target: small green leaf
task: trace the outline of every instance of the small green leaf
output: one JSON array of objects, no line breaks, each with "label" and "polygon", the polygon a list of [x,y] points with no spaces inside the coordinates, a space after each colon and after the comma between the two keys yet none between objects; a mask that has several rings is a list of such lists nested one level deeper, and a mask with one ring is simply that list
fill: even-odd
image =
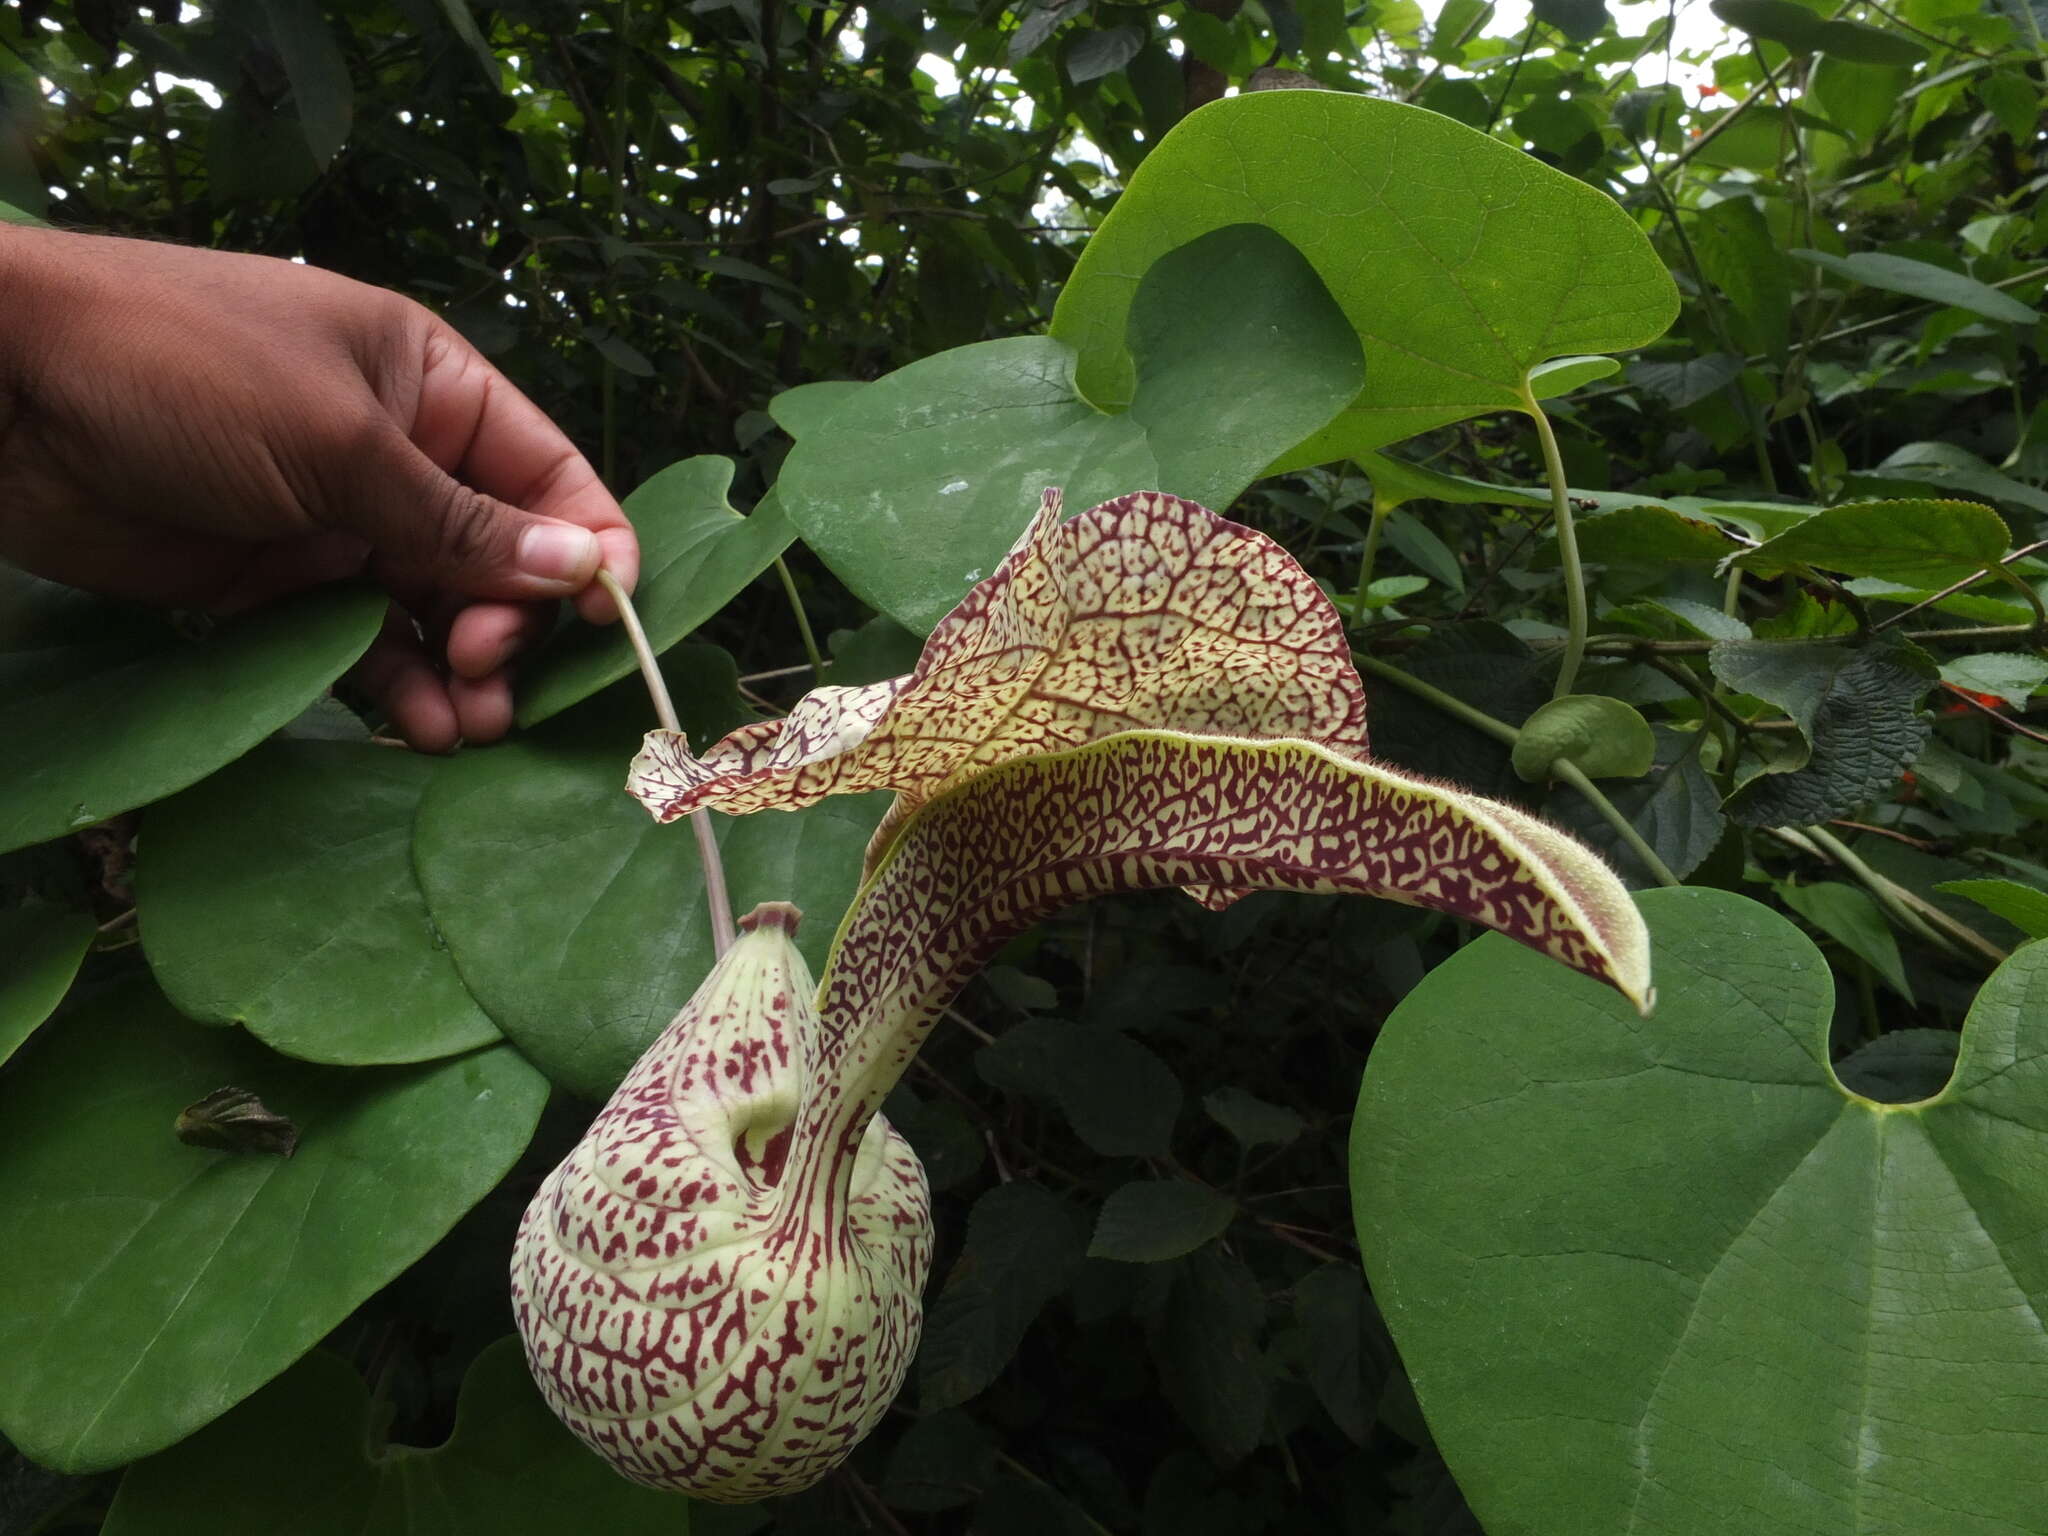
[{"label": "small green leaf", "polygon": [[1788,253],[1857,283],[1958,308],[2004,324],[2031,325],[2042,319],[2041,313],[2004,292],[1960,273],[1908,257],[1872,252],[1857,252],[1843,257],[1805,248],[1794,248]]},{"label": "small green leaf", "polygon": [[297,715],[364,652],[381,624],[387,603],[383,595],[356,587],[323,588],[219,627],[197,641],[182,639],[163,615],[102,602],[0,566],[0,851],[54,838],[182,789],[240,755]]},{"label": "small green leaf", "polygon": [[324,170],[348,138],[353,115],[353,88],[346,59],[317,0],[264,0],[263,10],[292,91],[292,99],[308,147],[318,168]]},{"label": "small green leaf", "polygon": [[1804,825],[1844,815],[1890,789],[1923,747],[1929,728],[1916,706],[1936,680],[1933,664],[1917,648],[1889,640],[1857,648],[1823,641],[1733,640],[1717,644],[1709,654],[1709,666],[1723,682],[1785,710],[1799,728],[1805,748],[1748,783],[1725,803],[1730,816],[1746,826]]},{"label": "small green leaf", "polygon": [[1996,565],[2008,551],[2009,532],[2003,519],[1990,508],[1977,502],[1922,499],[1858,502],[1828,508],[1733,559],[1733,564],[1765,576],[1806,566],[1936,589]]},{"label": "small green leaf", "polygon": [[1935,889],[1967,898],[2014,925],[2030,938],[2048,937],[2048,894],[2034,887],[2004,879],[1966,879],[1941,882]]},{"label": "small green leaf", "polygon": [[1915,999],[1904,969],[1897,939],[1874,899],[1862,888],[1830,880],[1809,886],[1780,881],[1775,888],[1788,907],[1871,966],[1895,992],[1911,1004]]},{"label": "small green leaf", "polygon": [[[772,492],[745,518],[733,511],[726,499],[734,468],[730,459],[707,455],[678,462],[642,483],[623,503],[641,542],[642,572],[634,602],[654,650],[659,654],[690,634],[771,565],[796,536]],[[571,620],[522,669],[517,719],[522,726],[534,726],[636,670],[635,658],[621,625],[597,627]]]},{"label": "small green leaf", "polygon": [[1202,1250],[1176,1265],[1163,1316],[1152,1335],[1153,1355],[1163,1391],[1179,1414],[1218,1462],[1228,1465],[1247,1456],[1265,1436],[1272,1378],[1258,1347],[1266,1310],[1264,1296],[1256,1280],[1238,1259],[1213,1249]]},{"label": "small green leaf", "polygon": [[1983,652],[1943,664],[1939,671],[1943,681],[1971,691],[1996,695],[2017,710],[2024,710],[2034,694],[2048,679],[2048,661],[2036,655],[2002,652]]},{"label": "small green leaf", "polygon": [[1540,364],[1529,371],[1527,381],[1532,398],[1540,401],[1564,396],[1584,385],[1611,376],[1620,371],[1622,365],[1617,358],[1602,356],[1577,356],[1557,359]]},{"label": "small green leaf", "polygon": [[1419,576],[1390,576],[1378,578],[1369,583],[1364,597],[1364,607],[1375,610],[1384,608],[1402,599],[1427,589],[1429,582],[1427,578]]},{"label": "small green leaf", "polygon": [[149,811],[137,861],[137,898],[143,943],[160,985],[183,1013],[207,1023],[240,1023],[274,1048],[299,1059],[345,1065],[396,1064],[458,1054],[499,1040],[499,1031],[465,988],[429,914],[412,867],[412,837],[415,809],[437,766],[433,759],[367,744],[278,740]]},{"label": "small green leaf", "polygon": [[1296,1141],[1306,1128],[1306,1121],[1294,1110],[1267,1102],[1234,1085],[1204,1095],[1203,1105],[1209,1115],[1246,1149],[1263,1145],[1283,1146]]},{"label": "small green leaf", "polygon": [[1065,59],[1069,79],[1077,85],[1119,72],[1136,56],[1144,42],[1144,34],[1138,27],[1126,25],[1088,33],[1079,38],[1067,51]]},{"label": "small green leaf", "polygon": [[62,1001],[94,937],[95,925],[88,915],[52,906],[32,905],[0,911],[0,955],[6,958],[0,972],[0,1064],[5,1062]]},{"label": "small green leaf", "polygon": [[300,1536],[555,1536],[566,1531],[604,1532],[604,1536],[687,1536],[693,1505],[673,1494],[641,1488],[623,1479],[576,1441],[547,1408],[528,1373],[517,1338],[507,1337],[484,1349],[463,1376],[453,1432],[442,1445],[430,1448],[380,1445],[384,1418],[355,1369],[338,1356],[318,1349],[264,1390],[195,1437],[128,1470],[106,1519],[104,1536],[219,1536],[226,1532],[285,1532]]},{"label": "small green leaf", "polygon": [[921,1416],[909,1427],[892,1451],[881,1480],[881,1494],[892,1508],[924,1513],[956,1507],[976,1499],[988,1481],[997,1450],[987,1431],[966,1413],[950,1409]]},{"label": "small green leaf", "polygon": [[977,1067],[990,1082],[1057,1103],[1080,1140],[1103,1156],[1145,1156],[1165,1153],[1184,1096],[1178,1079],[1157,1055],[1142,1043],[1118,1032],[1050,1019],[1034,1019],[1012,1027],[977,1055]]},{"label": "small green leaf", "polygon": [[[1676,565],[1714,565],[1738,549],[1733,540],[1715,524],[1686,516],[1661,505],[1615,509],[1586,519],[1576,527],[1581,558],[1599,564]],[[1556,564],[1554,543],[1544,561],[1545,567]]]},{"label": "small green leaf", "polygon": [[1080,1233],[1064,1204],[1042,1186],[1015,1180],[995,1187],[979,1197],[970,1213],[964,1245],[941,1290],[930,1305],[916,1362],[920,1402],[926,1410],[954,1407],[982,1392],[1010,1360],[1030,1323],[1049,1300],[1065,1286],[1068,1274],[1081,1257]]},{"label": "small green leaf", "polygon": [[1512,755],[1514,769],[1529,783],[1550,779],[1558,762],[1571,763],[1589,776],[1635,778],[1648,772],[1656,759],[1656,740],[1645,718],[1632,706],[1612,697],[1586,694],[1556,699],[1542,706],[1524,722]]},{"label": "small green leaf", "polygon": [[1180,1258],[1222,1233],[1236,1213],[1236,1203],[1220,1191],[1184,1180],[1142,1180],[1125,1184],[1112,1192],[1104,1204],[1088,1249],[1089,1257],[1148,1263]]},{"label": "small green leaf", "polygon": [[[276,1375],[428,1249],[503,1176],[528,1142],[546,1096],[546,1081],[503,1045],[431,1065],[347,1070],[307,1065],[274,1054],[241,1033],[186,1022],[147,984],[129,984],[69,1013],[0,1087],[0,1321],[0,1432],[38,1462],[65,1471],[100,1471],[157,1451],[190,1434]],[[232,1083],[299,1128],[293,1157],[242,1156],[180,1144],[173,1130],[180,1111]]]}]

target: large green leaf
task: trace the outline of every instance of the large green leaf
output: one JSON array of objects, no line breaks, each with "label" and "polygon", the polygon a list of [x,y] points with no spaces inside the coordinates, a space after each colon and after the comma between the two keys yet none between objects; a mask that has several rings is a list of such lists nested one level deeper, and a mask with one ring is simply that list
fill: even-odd
[{"label": "large green leaf", "polygon": [[0,1062],[4,1062],[61,1002],[95,934],[94,924],[87,915],[62,908],[39,905],[0,911],[0,957],[4,957],[4,969],[0,969]]},{"label": "large green leaf", "polygon": [[[663,652],[710,618],[777,558],[796,536],[773,492],[743,518],[726,501],[733,473],[732,460],[705,454],[684,460],[649,478],[622,504],[633,524],[641,546],[642,575],[633,598],[653,649]],[[518,723],[531,727],[635,671],[635,658],[621,625],[598,627],[571,620],[522,671],[518,704]]]},{"label": "large green leaf", "polygon": [[1022,337],[959,348],[920,361],[859,389],[798,439],[784,466],[777,490],[807,543],[866,601],[920,634],[928,631],[972,585],[997,567],[1045,487],[1064,487],[1066,506],[1079,510],[1137,490],[1164,490],[1221,510],[1275,457],[1329,420],[1357,392],[1362,375],[1359,352],[1323,282],[1298,253],[1266,229],[1242,226],[1191,233],[1152,260],[1116,326],[1136,363],[1135,387],[1109,416],[1076,394],[1073,350],[1056,338]]},{"label": "large green leaf", "polygon": [[1677,289],[1636,222],[1607,196],[1495,139],[1432,112],[1360,95],[1282,89],[1218,101],[1189,114],[1150,153],[1086,248],[1057,305],[1051,334],[1079,352],[1078,384],[1085,397],[1110,410],[1133,398],[1137,374],[1124,329],[1141,278],[1163,254],[1222,224],[1262,223],[1290,241],[1316,269],[1365,346],[1365,387],[1340,418],[1283,457],[1292,466],[1355,454],[1471,415],[1525,408],[1524,379],[1549,359],[1642,346],[1660,336],[1678,312]]},{"label": "large green leaf", "polygon": [[[545,1080],[505,1046],[426,1066],[349,1070],[312,1066],[274,1054],[240,1032],[204,1028],[181,1019],[152,987],[135,982],[67,1015],[0,1089],[0,1336],[0,1432],[38,1462],[65,1471],[103,1470],[164,1448],[216,1417],[298,1358],[366,1298],[419,1257],[501,1178],[527,1143],[547,1093]],[[249,1091],[300,1131],[296,1156],[220,1152],[182,1144],[172,1132],[181,1110],[227,1084]]]},{"label": "large green leaf", "polygon": [[1851,503],[1827,508],[1736,557],[1730,563],[1765,576],[1804,566],[1936,589],[1997,565],[2009,547],[2009,529],[1996,511],[1975,501],[1903,499]]},{"label": "large green leaf", "polygon": [[556,1536],[569,1531],[603,1532],[605,1536],[687,1536],[691,1521],[688,1501],[627,1482],[575,1440],[546,1406],[528,1373],[516,1338],[507,1337],[485,1349],[463,1378],[453,1433],[437,1448],[379,1444],[383,1425],[356,1369],[331,1352],[315,1351],[264,1390],[193,1438],[128,1470],[104,1527],[105,1536],[220,1536],[224,1533],[291,1532],[295,1536]]},{"label": "large green leaf", "polygon": [[354,587],[323,589],[222,626],[196,641],[183,640],[164,616],[107,603],[0,568],[0,851],[53,838],[184,788],[244,752],[295,716],[364,651],[380,626],[384,598]]},{"label": "large green leaf", "polygon": [[[436,774],[420,803],[415,830],[415,867],[434,923],[444,937],[464,983],[508,1037],[556,1082],[585,1097],[602,1101],[707,975],[712,963],[711,935],[695,841],[687,825],[659,826],[623,790],[624,770],[650,720],[636,683],[627,683],[514,742],[460,755]],[[887,797],[867,796],[827,802],[799,813],[715,819],[736,911],[766,900],[793,900],[807,914],[798,940],[813,968],[821,966],[836,923],[855,889],[866,844]],[[688,646],[669,651],[665,667],[687,726],[701,740],[732,723],[732,661],[711,647]]]},{"label": "large green leaf", "polygon": [[1445,1457],[1492,1536],[1656,1531],[1667,1536],[1856,1536],[1879,1531],[2004,1536],[2038,1533],[2048,1500],[2048,1326],[2048,945],[2023,948],[1986,985],[1969,1017],[1953,1081],[1924,1102],[1879,1104],[1845,1090],[1828,1066],[1832,983],[1814,944],[1770,910],[1723,892],[1693,888],[1645,894],[1661,1003],[1646,1021],[1609,993],[1486,937],[1436,970],[1396,1010],[1371,1055],[1354,1127],[1351,1171],[1366,1268]]},{"label": "large green leaf", "polygon": [[466,1051],[499,1040],[499,1032],[465,988],[426,909],[411,863],[414,810],[437,765],[432,759],[368,744],[277,740],[150,811],[139,846],[137,889],[140,929],[152,967],[170,999],[188,1016],[211,1023],[240,1023],[280,1052],[307,1060],[352,1065],[414,1062]]}]

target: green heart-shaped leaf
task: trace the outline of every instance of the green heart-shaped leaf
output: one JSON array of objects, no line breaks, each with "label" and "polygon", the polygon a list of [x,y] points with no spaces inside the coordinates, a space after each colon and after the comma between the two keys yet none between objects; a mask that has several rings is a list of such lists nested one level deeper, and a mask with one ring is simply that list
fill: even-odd
[{"label": "green heart-shaped leaf", "polygon": [[5,1062],[61,1002],[96,932],[91,917],[62,908],[37,905],[0,911],[0,955],[5,957],[5,970],[0,972],[0,1062]]},{"label": "green heart-shaped leaf", "polygon": [[1133,398],[1137,373],[1124,332],[1140,279],[1163,254],[1222,225],[1250,222],[1275,230],[1308,258],[1365,349],[1365,386],[1341,416],[1279,459],[1290,468],[1348,456],[1477,414],[1526,408],[1525,379],[1552,359],[1639,347],[1658,337],[1676,316],[1679,298],[1671,279],[1633,217],[1602,193],[1506,144],[1433,112],[1365,96],[1319,91],[1269,91],[1214,102],[1188,115],[1151,151],[1087,246],[1058,302],[1051,334],[1079,352],[1079,389],[1107,410]]},{"label": "green heart-shaped leaf", "polygon": [[1768,909],[1721,891],[1684,888],[1638,898],[1652,932],[1661,1003],[1646,1021],[1606,990],[1488,937],[1459,952],[1403,1001],[1373,1049],[1353,1129],[1352,1178],[1366,1268],[1446,1459],[1488,1531],[1538,1536],[1634,1531],[1679,1536],[1850,1536],[1877,1531],[2013,1536],[2037,1532],[2048,1497],[2041,1405],[2048,1387],[2048,944],[2024,947],[1987,982],[1969,1017],[1952,1081],[1923,1102],[1877,1103],[1845,1090],[1828,1064],[1833,985],[1813,943]]},{"label": "green heart-shaped leaf", "polygon": [[688,1536],[691,1505],[678,1497],[630,1484],[578,1443],[549,1411],[528,1374],[516,1339],[508,1337],[483,1350],[463,1378],[453,1432],[444,1444],[430,1449],[396,1446],[371,1450],[380,1427],[369,1392],[353,1367],[332,1353],[316,1351],[244,1404],[179,1446],[129,1469],[108,1515],[104,1536],[220,1536],[224,1532],[287,1532],[307,1536],[549,1536],[566,1531],[604,1532],[606,1536]]},{"label": "green heart-shaped leaf", "polygon": [[[744,518],[726,502],[734,468],[731,459],[707,455],[681,461],[651,477],[625,499],[623,507],[634,525],[641,549],[641,577],[634,596],[635,607],[655,652],[664,651],[701,625],[773,563],[796,536],[772,492]],[[571,620],[522,668],[517,717],[523,727],[539,723],[634,672],[637,663],[621,624],[598,627]]]},{"label": "green heart-shaped leaf", "polygon": [[[559,1084],[601,1102],[708,974],[714,957],[701,871],[689,828],[658,826],[623,790],[624,768],[648,719],[638,683],[626,683],[521,740],[460,755],[438,772],[419,804],[414,861],[433,918],[468,989],[518,1048]],[[736,910],[769,900],[795,901],[806,913],[799,945],[817,967],[858,881],[864,847],[886,805],[886,796],[830,801],[799,813],[716,819]],[[685,724],[702,739],[733,722],[732,660],[712,647],[686,646],[670,650],[663,664]]]},{"label": "green heart-shaped leaf", "polygon": [[137,893],[141,932],[152,967],[167,994],[189,1017],[213,1023],[241,1023],[275,1049],[305,1060],[350,1065],[405,1063],[455,1054],[497,1041],[500,1032],[466,990],[426,909],[412,866],[411,843],[415,807],[439,764],[432,759],[365,743],[278,740],[150,811],[139,846]]},{"label": "green heart-shaped leaf", "polygon": [[294,718],[366,649],[381,623],[386,599],[357,586],[322,589],[221,626],[198,640],[183,640],[164,616],[108,603],[0,567],[0,851],[53,838],[180,790],[233,759]]},{"label": "green heart-shaped leaf", "polygon": [[[155,990],[140,982],[105,994],[45,1031],[36,1051],[0,1083],[0,1349],[0,1431],[37,1462],[80,1473],[119,1465],[172,1444],[228,1409],[304,1353],[376,1290],[417,1259],[505,1174],[528,1141],[546,1096],[546,1081],[504,1046],[425,1066],[348,1070],[307,1065],[272,1053],[241,1032],[204,1028],[179,1017]],[[251,1092],[300,1131],[295,1156],[224,1152],[182,1144],[173,1131],[181,1110],[229,1084]]]},{"label": "green heart-shaped leaf", "polygon": [[1224,509],[1275,456],[1324,424],[1357,393],[1362,376],[1358,347],[1322,281],[1297,251],[1267,229],[1240,227],[1191,231],[1175,249],[1155,252],[1116,326],[1135,363],[1127,410],[1107,416],[1076,393],[1072,349],[1052,337],[1022,337],[952,349],[857,389],[821,419],[809,420],[783,468],[777,491],[806,542],[867,602],[923,635],[1002,560],[1014,537],[1019,511],[1035,504],[1046,487],[1063,487],[1069,507],[1084,508],[1136,490],[1161,490]]}]

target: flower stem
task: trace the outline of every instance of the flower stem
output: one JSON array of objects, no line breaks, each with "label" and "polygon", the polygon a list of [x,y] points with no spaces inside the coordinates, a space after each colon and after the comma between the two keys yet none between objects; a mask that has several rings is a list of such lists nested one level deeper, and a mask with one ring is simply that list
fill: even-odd
[{"label": "flower stem", "polygon": [[773,563],[795,619],[803,647],[814,674],[814,682],[823,682],[825,663],[792,574],[783,558],[779,555]]},{"label": "flower stem", "polygon": [[[679,735],[684,734],[655,655],[631,599],[610,571],[600,568],[596,580],[614,600],[657,718],[664,728]],[[734,942],[736,931],[723,866],[710,811],[700,808],[689,815],[701,864],[713,935],[715,956],[722,957]]]},{"label": "flower stem", "polygon": [[1562,660],[1552,696],[1560,699],[1572,694],[1585,650],[1588,630],[1588,609],[1584,579],[1560,449],[1547,416],[1525,385],[1525,407],[1532,417],[1540,444],[1551,495],[1553,517],[1566,600],[1567,632]]}]

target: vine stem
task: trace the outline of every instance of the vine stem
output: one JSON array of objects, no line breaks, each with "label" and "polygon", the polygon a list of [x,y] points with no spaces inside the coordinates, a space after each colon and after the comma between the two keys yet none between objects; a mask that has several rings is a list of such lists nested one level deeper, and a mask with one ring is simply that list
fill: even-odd
[{"label": "vine stem", "polygon": [[[611,571],[600,568],[596,580],[615,602],[657,718],[664,728],[679,735],[684,734],[656,657],[632,601]],[[711,922],[715,956],[722,957],[735,941],[736,931],[727,884],[710,811],[700,808],[689,815],[700,859]]]},{"label": "vine stem", "polygon": [[1551,494],[1553,520],[1566,599],[1567,631],[1563,655],[1553,693],[1555,699],[1572,694],[1584,654],[1589,626],[1585,584],[1560,450],[1549,419],[1525,384],[1524,398],[1538,435]]},{"label": "vine stem", "polygon": [[[1378,659],[1354,652],[1354,662],[1361,670],[1386,680],[1511,747],[1520,741],[1520,731],[1449,694]],[[1552,766],[1557,776],[1585,798],[1643,864],[1653,879],[1662,886],[1677,887],[1683,884],[1607,796],[1576,765],[1561,762]]]},{"label": "vine stem", "polygon": [[1352,622],[1355,627],[1364,623],[1370,587],[1373,579],[1377,552],[1386,519],[1394,509],[1376,494],[1364,540],[1355,595],[1352,606]]},{"label": "vine stem", "polygon": [[1809,826],[1797,829],[1785,828],[1773,829],[1781,840],[1798,847],[1801,843],[1844,868],[1870,891],[1871,895],[1901,920],[1902,925],[1944,948],[1965,947],[1996,966],[2008,958],[2010,954],[1920,895],[1879,873],[1825,827]]},{"label": "vine stem", "polygon": [[773,563],[797,625],[801,641],[816,682],[823,683],[825,662],[792,574],[784,558],[778,556]]}]

